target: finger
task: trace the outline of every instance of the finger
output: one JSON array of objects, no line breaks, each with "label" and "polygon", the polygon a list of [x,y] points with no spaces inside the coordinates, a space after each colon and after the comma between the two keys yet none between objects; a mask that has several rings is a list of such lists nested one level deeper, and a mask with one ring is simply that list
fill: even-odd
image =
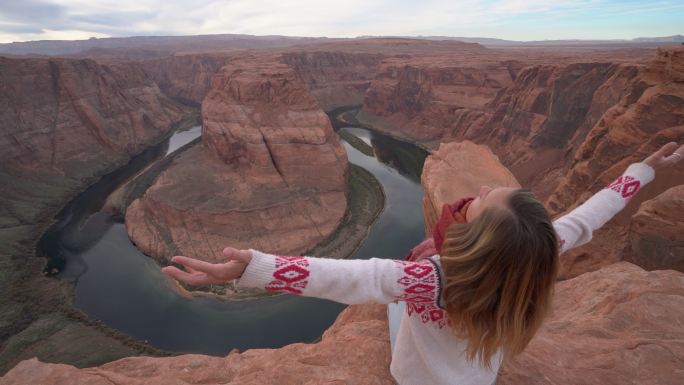
[{"label": "finger", "polygon": [[655,154],[658,156],[664,157],[668,156],[674,152],[679,146],[676,142],[669,142],[662,146],[661,147]]},{"label": "finger", "polygon": [[673,142],[666,145],[667,146],[674,143],[674,146],[671,146],[671,151],[669,151],[663,161],[667,166],[673,165],[681,161],[684,156],[684,145],[680,146]]},{"label": "finger", "polygon": [[191,274],[181,270],[173,266],[169,266],[162,268],[163,272],[172,278],[186,283],[192,285],[201,285],[206,284],[206,278],[201,276],[202,275]]},{"label": "finger", "polygon": [[180,285],[179,281],[167,275],[167,277],[169,277],[169,281],[171,282],[171,286],[172,290],[176,292],[179,295],[186,298],[190,298],[193,297],[193,294],[184,288]]},{"label": "finger", "polygon": [[189,269],[194,269],[194,271],[206,272],[207,273],[212,273],[216,270],[216,265],[203,261],[196,259],[183,256],[175,256],[171,258],[171,262],[180,264]]},{"label": "finger", "polygon": [[223,249],[223,254],[228,260],[246,263],[250,261],[252,256],[251,251],[247,250],[239,250],[231,247],[227,247]]}]

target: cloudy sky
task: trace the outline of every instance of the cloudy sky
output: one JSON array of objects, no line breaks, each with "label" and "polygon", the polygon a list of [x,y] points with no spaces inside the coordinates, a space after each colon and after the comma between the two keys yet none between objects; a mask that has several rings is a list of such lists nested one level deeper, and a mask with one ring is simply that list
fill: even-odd
[{"label": "cloudy sky", "polygon": [[467,0],[339,0],[335,1],[293,0],[269,1],[247,0],[27,0],[0,0],[0,43],[44,39],[86,39],[90,37],[109,37],[151,35],[185,35],[231,33],[262,35],[350,37],[365,35],[427,35],[489,37],[517,40],[570,39],[628,39],[636,37],[666,36],[684,33],[684,1],[542,0],[483,1]]}]

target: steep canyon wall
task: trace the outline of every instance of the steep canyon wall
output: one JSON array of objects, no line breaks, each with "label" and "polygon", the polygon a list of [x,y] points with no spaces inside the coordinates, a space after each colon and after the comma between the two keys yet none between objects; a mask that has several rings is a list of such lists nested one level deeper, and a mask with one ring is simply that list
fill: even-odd
[{"label": "steep canyon wall", "polygon": [[363,53],[324,51],[303,51],[299,52],[288,52],[282,53],[281,61],[293,67],[301,79],[305,82],[323,110],[328,111],[345,106],[362,105],[364,94],[374,77],[378,66],[384,55],[377,53]]},{"label": "steep canyon wall", "polygon": [[[545,203],[554,216],[567,211],[613,180],[629,163],[639,161],[668,141],[684,142],[684,85],[682,81],[683,47],[660,48],[652,59],[600,61],[590,57],[566,59],[567,63],[553,63],[553,58],[531,56],[525,59],[509,54],[508,60],[489,52],[471,56],[467,62],[457,56],[431,60],[421,58],[385,60],[366,94],[363,107],[357,117],[361,122],[388,133],[433,149],[441,142],[467,139],[488,145],[513,172],[525,187],[531,188]],[[684,170],[663,171],[657,181],[644,190],[614,222],[597,232],[595,242],[564,257],[562,277],[569,277],[627,258],[627,229],[629,218],[643,201],[654,197],[670,187],[684,183]]]},{"label": "steep canyon wall", "polygon": [[[129,341],[86,320],[70,306],[69,283],[42,276],[47,259],[35,255],[35,245],[55,216],[70,199],[106,173],[127,163],[132,156],[167,137],[189,112],[163,94],[138,65],[130,63],[99,64],[91,60],[55,59],[0,59],[0,293],[0,373],[6,370],[22,359],[38,355],[49,360],[67,360],[81,364],[96,364],[110,359],[150,351],[143,344]],[[62,346],[59,352],[54,346]]]}]

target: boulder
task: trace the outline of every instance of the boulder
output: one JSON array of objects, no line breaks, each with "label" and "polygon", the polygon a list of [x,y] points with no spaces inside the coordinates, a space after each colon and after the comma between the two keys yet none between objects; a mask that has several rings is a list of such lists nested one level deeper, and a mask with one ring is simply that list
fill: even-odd
[{"label": "boulder", "polygon": [[682,217],[684,210],[684,184],[669,189],[650,200],[643,202],[632,219],[629,230],[629,238],[631,250],[626,259],[648,270],[674,269],[684,273],[684,221]]},{"label": "boulder", "polygon": [[503,365],[496,383],[501,385],[560,384],[605,385],[646,384],[679,385],[684,374],[684,274],[674,271],[645,271],[639,267],[626,262],[620,262],[557,284],[556,289],[553,314],[544,324],[523,353]]}]

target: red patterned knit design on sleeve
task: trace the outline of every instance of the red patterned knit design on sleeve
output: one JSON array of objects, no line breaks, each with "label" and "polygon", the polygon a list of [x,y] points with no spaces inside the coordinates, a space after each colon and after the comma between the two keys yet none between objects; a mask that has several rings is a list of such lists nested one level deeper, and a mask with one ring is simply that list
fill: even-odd
[{"label": "red patterned knit design on sleeve", "polygon": [[447,324],[447,319],[445,311],[438,306],[438,302],[441,291],[441,284],[439,276],[439,272],[431,260],[424,260],[420,262],[394,261],[402,266],[403,274],[397,282],[404,287],[403,294],[397,298],[407,303],[406,309],[409,316],[418,316],[423,323],[431,323],[441,328]]},{"label": "red patterned knit design on sleeve", "polygon": [[633,177],[628,175],[624,175],[619,177],[613,182],[606,187],[621,194],[623,198],[630,198],[637,193],[640,187],[640,181]]},{"label": "red patterned knit design on sleeve", "polygon": [[273,274],[274,279],[264,288],[269,291],[287,291],[294,294],[302,294],[302,290],[309,284],[307,278],[310,276],[309,263],[305,257],[297,256],[276,256],[275,263],[276,270]]}]

